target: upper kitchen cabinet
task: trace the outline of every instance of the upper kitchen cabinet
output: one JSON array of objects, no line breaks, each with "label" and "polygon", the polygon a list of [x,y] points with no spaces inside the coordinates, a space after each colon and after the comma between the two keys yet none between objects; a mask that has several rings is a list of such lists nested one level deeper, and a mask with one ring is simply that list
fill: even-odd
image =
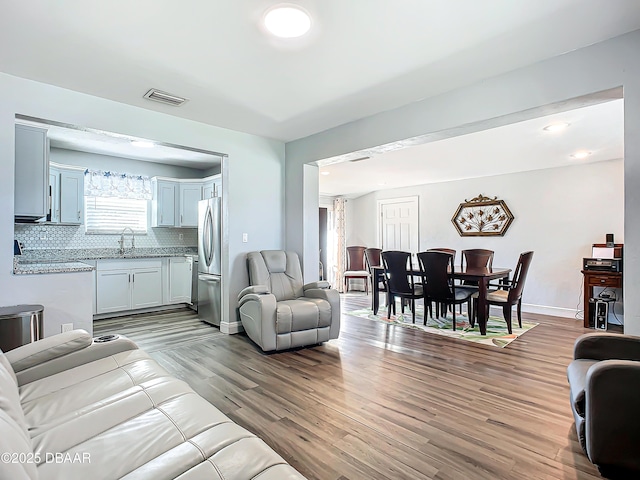
[{"label": "upper kitchen cabinet", "polygon": [[49,142],[46,129],[19,124],[15,124],[15,168],[14,213],[16,221],[34,221],[47,215],[49,208]]},{"label": "upper kitchen cabinet", "polygon": [[198,227],[198,203],[202,198],[202,184],[199,182],[182,182],[179,184],[180,198],[180,218],[179,227]]},{"label": "upper kitchen cabinet", "polygon": [[197,227],[198,216],[198,203],[202,198],[202,182],[199,180],[195,181],[172,179],[162,179],[155,176],[152,180],[153,191],[152,210],[152,227]]},{"label": "upper kitchen cabinet", "polygon": [[168,180],[164,180],[153,178],[152,181],[153,196],[152,203],[152,227],[175,227],[177,223],[176,212],[179,211],[176,207],[179,203],[179,188],[177,182]]},{"label": "upper kitchen cabinet", "polygon": [[214,176],[203,179],[203,193],[202,198],[205,199],[222,196],[222,178],[220,174]]},{"label": "upper kitchen cabinet", "polygon": [[49,170],[49,184],[51,200],[50,201],[50,222],[71,225],[79,225],[83,223],[84,215],[84,169],[79,167],[64,166],[51,162]]}]

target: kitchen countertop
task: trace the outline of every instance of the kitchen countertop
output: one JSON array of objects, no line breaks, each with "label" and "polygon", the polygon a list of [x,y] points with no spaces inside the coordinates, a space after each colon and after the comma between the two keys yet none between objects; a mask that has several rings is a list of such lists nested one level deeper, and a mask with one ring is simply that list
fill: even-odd
[{"label": "kitchen countertop", "polygon": [[183,256],[197,256],[197,247],[159,247],[157,248],[142,248],[126,249],[124,254],[119,253],[119,249],[108,248],[98,249],[57,249],[25,250],[22,255],[14,255],[14,274],[33,274],[78,272],[95,270],[93,266],[81,261],[86,260],[151,258]]}]

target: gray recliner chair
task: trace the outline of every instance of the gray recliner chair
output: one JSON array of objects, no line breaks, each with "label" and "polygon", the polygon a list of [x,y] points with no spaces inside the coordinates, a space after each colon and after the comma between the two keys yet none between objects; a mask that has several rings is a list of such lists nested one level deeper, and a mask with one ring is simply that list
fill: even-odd
[{"label": "gray recliner chair", "polygon": [[296,347],[318,344],[338,337],[340,329],[340,298],[337,290],[331,289],[328,282],[321,281],[303,285],[302,275],[299,258],[296,253],[277,250],[266,250],[259,252],[251,252],[247,256],[250,286],[241,291],[238,298],[240,318],[244,328],[249,337],[265,351],[283,350]]},{"label": "gray recliner chair", "polygon": [[607,333],[584,334],[577,339],[574,348],[574,359],[568,367],[567,373],[570,386],[571,405],[580,443],[591,462],[598,467],[602,475],[608,478],[640,478],[640,337]]}]

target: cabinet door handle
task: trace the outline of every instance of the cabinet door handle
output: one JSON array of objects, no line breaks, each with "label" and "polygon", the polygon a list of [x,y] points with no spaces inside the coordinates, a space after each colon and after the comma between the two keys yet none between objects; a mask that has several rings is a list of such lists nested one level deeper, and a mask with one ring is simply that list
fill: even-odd
[{"label": "cabinet door handle", "polygon": [[128,282],[131,283],[131,274],[128,274]]},{"label": "cabinet door handle", "polygon": [[81,218],[81,212],[79,209],[78,214],[78,220],[82,219]]},{"label": "cabinet door handle", "polygon": [[161,213],[160,223],[162,224],[163,222],[163,216]]},{"label": "cabinet door handle", "polygon": [[135,283],[135,273],[133,273],[132,276],[132,282]]},{"label": "cabinet door handle", "polygon": [[181,213],[180,218],[180,222],[182,226],[183,220],[183,216]]}]

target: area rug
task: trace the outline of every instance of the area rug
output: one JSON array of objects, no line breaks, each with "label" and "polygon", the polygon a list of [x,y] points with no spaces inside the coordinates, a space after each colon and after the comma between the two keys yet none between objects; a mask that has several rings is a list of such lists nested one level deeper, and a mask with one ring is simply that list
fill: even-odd
[{"label": "area rug", "polygon": [[[405,308],[405,314],[399,313],[387,319],[386,308],[381,308],[375,316],[371,309],[361,309],[345,312],[350,315],[401,327],[417,329],[429,333],[497,347],[504,348],[516,339],[539,324],[523,321],[522,328],[518,327],[517,318],[512,319],[512,334],[508,333],[506,323],[502,317],[490,316],[487,323],[487,334],[481,336],[477,322],[475,326],[471,328],[466,315],[456,314],[456,331],[452,331],[452,316],[450,311],[446,318],[428,318],[427,325],[423,325],[424,312],[422,306],[416,306],[416,322],[412,324],[412,315],[408,308]],[[398,305],[397,311],[401,310]]]}]

